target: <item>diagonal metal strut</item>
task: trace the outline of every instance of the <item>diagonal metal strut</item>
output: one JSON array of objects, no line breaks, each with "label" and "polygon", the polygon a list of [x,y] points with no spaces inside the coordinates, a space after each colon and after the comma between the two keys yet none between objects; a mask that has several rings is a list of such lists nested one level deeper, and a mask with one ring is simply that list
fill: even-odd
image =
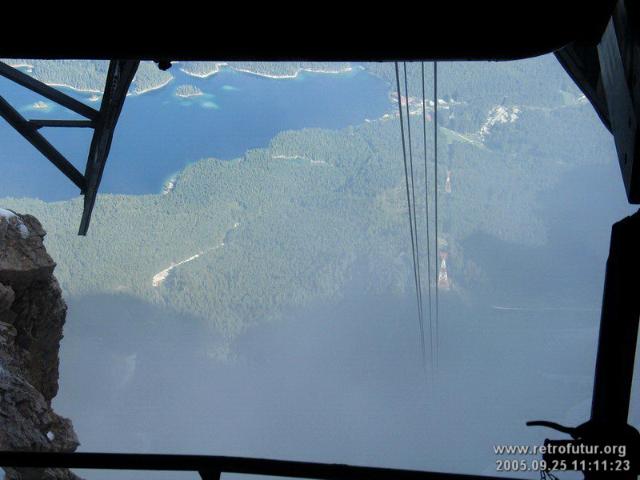
[{"label": "diagonal metal strut", "polygon": [[[64,107],[86,118],[86,120],[55,120],[41,119],[27,120],[0,95],[0,116],[5,120],[74,183],[84,196],[84,207],[79,231],[79,235],[86,235],[88,230],[94,205],[113,138],[113,134],[131,83],[139,65],[139,60],[111,60],[109,67],[100,109],[99,111],[52,87],[0,61],[0,75],[55,102]],[[84,175],[62,155],[38,130],[43,127],[94,128]]]},{"label": "diagonal metal strut", "polygon": [[88,119],[93,120],[98,117],[98,112],[93,108],[54,88],[22,72],[16,68],[10,66],[0,61],[0,75],[59,104],[72,111]]},{"label": "diagonal metal strut", "polygon": [[95,203],[96,197],[112,142],[114,130],[121,112],[128,90],[139,65],[139,60],[112,60],[110,64],[99,114],[95,121],[96,125],[89,152],[85,174],[87,185],[84,200],[84,208],[79,231],[79,235],[86,235]]},{"label": "diagonal metal strut", "polygon": [[32,124],[27,120],[16,110],[0,95],[0,116],[38,150],[75,184],[83,193],[86,188],[86,181],[84,176],[43,136],[39,133],[37,125]]}]

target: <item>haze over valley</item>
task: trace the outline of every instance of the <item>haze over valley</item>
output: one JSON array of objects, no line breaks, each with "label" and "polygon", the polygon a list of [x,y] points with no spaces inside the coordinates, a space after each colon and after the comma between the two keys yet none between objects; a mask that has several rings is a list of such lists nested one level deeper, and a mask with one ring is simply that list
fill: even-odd
[{"label": "haze over valley", "polygon": [[[76,236],[83,203],[69,183],[5,125],[0,125],[0,207],[36,216],[47,231],[46,247],[57,263],[56,274],[70,308],[61,353],[61,385],[55,408],[73,419],[83,450],[193,453],[281,458],[496,475],[493,444],[540,444],[549,432],[524,427],[527,420],[542,418],[575,426],[588,418],[602,287],[611,224],[634,211],[626,202],[613,142],[587,101],[551,56],[516,63],[439,63],[438,239],[434,229],[433,110],[431,64],[427,64],[426,149],[428,177],[425,183],[420,64],[408,64],[410,114],[424,298],[427,302],[429,262],[433,293],[444,252],[447,280],[439,289],[439,363],[435,378],[422,370],[396,88],[392,64],[177,64],[165,74],[151,65],[143,67],[126,102],[87,238]],[[24,62],[13,62],[46,82],[65,85],[79,98],[90,103],[104,79],[101,62]],[[62,112],[45,108],[6,83],[0,84],[27,111],[57,119]],[[56,133],[54,137],[80,163],[89,140]],[[425,218],[426,198],[432,217]]]}]

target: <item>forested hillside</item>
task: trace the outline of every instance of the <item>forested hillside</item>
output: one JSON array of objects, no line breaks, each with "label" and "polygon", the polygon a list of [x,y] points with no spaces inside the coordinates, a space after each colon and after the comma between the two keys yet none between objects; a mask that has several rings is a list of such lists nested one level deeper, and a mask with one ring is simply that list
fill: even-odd
[{"label": "forested hillside", "polygon": [[[580,91],[558,64],[553,56],[549,55],[532,59],[510,62],[438,62],[438,89],[440,98],[471,102],[475,110],[481,111],[503,101],[510,104],[518,104],[535,105],[541,107],[554,107],[564,102],[563,91],[575,96],[579,95]],[[363,63],[366,70],[386,80],[394,91],[396,85],[394,72],[389,63]],[[408,73],[414,94],[419,94],[419,87],[421,80],[421,69],[409,63]],[[433,62],[425,62],[426,95],[431,99],[433,76]],[[402,63],[399,70],[402,74]]]},{"label": "forested hillside", "polygon": [[296,76],[303,71],[325,73],[338,73],[350,71],[353,67],[347,62],[217,62],[191,61],[189,62],[177,62],[176,65],[184,72],[190,75],[198,77],[206,77],[215,74],[223,68],[229,68],[238,71],[274,78],[291,78]]},{"label": "forested hillside", "polygon": [[[165,86],[174,78],[172,70],[178,68],[188,75],[204,78],[214,74],[224,68],[274,78],[293,78],[303,71],[331,73],[349,72],[353,67],[349,63],[315,62],[174,62],[173,69],[166,71],[160,70],[154,62],[142,61],[130,89],[130,93],[139,94]],[[45,60],[23,59],[0,59],[10,65],[18,68],[39,80],[50,85],[69,87],[82,92],[102,93],[108,69],[108,61],[88,60]]]},{"label": "forested hillside", "polygon": [[[476,110],[480,111],[501,101],[545,107],[554,107],[566,100],[566,96],[573,97],[579,95],[579,90],[557,64],[552,55],[515,62],[439,62],[439,95],[441,99],[472,102]],[[350,63],[346,62],[227,62],[221,61],[199,62],[175,62],[171,70],[162,71],[152,62],[142,61],[131,90],[134,94],[165,86],[174,76],[171,71],[177,69],[196,77],[208,77],[225,68],[237,71],[275,78],[291,78],[304,71],[312,72],[343,73],[362,68],[388,82],[391,89],[395,90],[394,70],[389,62]],[[3,59],[9,64],[20,68],[45,83],[68,86],[78,90],[93,92],[102,92],[109,62],[100,61]],[[419,68],[415,64],[408,69],[410,82],[414,87],[413,91],[417,93],[421,79]],[[425,79],[429,99],[433,76],[433,64],[428,61],[425,65]],[[549,85],[554,85],[551,96]]]},{"label": "forested hillside", "polygon": [[[108,61],[89,60],[85,61],[67,60],[0,59],[10,65],[20,69],[37,79],[49,85],[68,87],[79,91],[102,94],[108,69]],[[130,93],[139,94],[161,87],[170,82],[173,77],[169,72],[159,70],[153,62],[142,61],[130,88]]]},{"label": "forested hillside", "polygon": [[[341,298],[344,285],[355,277],[364,278],[370,292],[410,293],[413,279],[398,117],[392,115],[338,131],[312,129],[284,132],[275,137],[268,148],[248,151],[243,157],[229,162],[206,158],[191,165],[177,176],[175,187],[167,194],[134,196],[100,195],[88,237],[76,237],[81,208],[80,199],[48,204],[34,199],[1,199],[2,207],[37,215],[48,232],[46,246],[58,263],[56,272],[68,298],[103,292],[120,292],[197,317],[230,339],[251,324],[277,318],[289,309],[318,301]],[[516,245],[541,246],[547,241],[545,223],[537,208],[546,191],[554,186],[562,174],[581,165],[598,163],[609,154],[593,113],[574,93],[537,99],[535,90],[519,95],[518,82],[537,82],[508,68],[493,87],[487,84],[487,105],[468,94],[468,83],[475,78],[470,66],[469,78],[447,88],[460,90],[457,100],[447,97],[441,113],[439,189],[440,211],[440,243],[449,254],[449,272],[455,287],[445,295],[463,295],[469,285],[491,284],[492,280],[464,251],[463,242],[478,232]],[[417,198],[424,198],[422,135],[414,134]],[[496,121],[495,96],[510,91],[503,106],[516,114],[508,121]],[[432,133],[427,136],[428,170],[433,173]],[[575,130],[596,132],[575,145],[572,140]],[[421,132],[420,115],[412,115],[413,131]],[[451,193],[443,187],[450,171]],[[415,70],[411,73],[412,91],[416,91]],[[420,217],[421,236],[426,234],[424,220]],[[462,77],[462,72],[450,72],[451,77]],[[556,83],[553,75],[544,82]]]}]

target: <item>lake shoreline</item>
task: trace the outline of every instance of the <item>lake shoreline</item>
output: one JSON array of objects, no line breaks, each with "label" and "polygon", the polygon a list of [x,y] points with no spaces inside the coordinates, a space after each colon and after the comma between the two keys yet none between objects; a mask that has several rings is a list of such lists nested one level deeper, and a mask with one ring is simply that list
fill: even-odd
[{"label": "lake shoreline", "polygon": [[[163,193],[168,180],[181,172],[190,164],[206,158],[229,160],[240,158],[253,149],[268,147],[271,141],[283,132],[315,128],[334,130],[364,123],[366,118],[377,118],[389,109],[385,82],[370,73],[357,71],[348,75],[308,75],[301,82],[265,82],[259,76],[224,68],[219,74],[201,82],[179,71],[174,72],[174,77],[153,89],[149,88],[129,96],[120,119],[99,194],[143,195]],[[3,189],[3,196],[40,198],[49,203],[76,198],[78,192],[60,175],[55,175],[44,189],[33,184],[11,182],[8,176],[0,185]],[[52,143],[71,159],[86,159],[85,144],[66,136],[57,138],[59,131],[51,130]],[[20,158],[36,167],[42,162],[38,152],[14,144],[3,154],[10,158]],[[179,89],[182,84],[202,90],[202,95],[181,96]],[[17,90],[18,103],[33,104],[28,92]],[[57,118],[66,113],[56,104],[46,117]],[[314,166],[323,159],[309,157]],[[151,169],[143,167],[154,159]]]}]

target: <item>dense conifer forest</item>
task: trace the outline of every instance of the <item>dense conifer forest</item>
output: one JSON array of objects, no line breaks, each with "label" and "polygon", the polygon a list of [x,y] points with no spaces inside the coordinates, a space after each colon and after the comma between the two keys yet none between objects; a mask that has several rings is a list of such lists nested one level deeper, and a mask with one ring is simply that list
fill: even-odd
[{"label": "dense conifer forest", "polygon": [[[75,235],[81,210],[81,199],[48,204],[34,199],[2,199],[3,207],[37,215],[48,232],[47,247],[58,262],[57,274],[68,297],[110,292],[119,292],[198,317],[215,331],[232,338],[250,325],[277,318],[285,312],[318,301],[341,298],[344,286],[355,277],[363,278],[370,293],[407,294],[413,288],[412,267],[397,105],[392,101],[388,115],[337,131],[310,129],[283,132],[273,138],[268,148],[251,150],[232,162],[205,157],[178,174],[173,189],[157,195],[100,195],[87,239]],[[564,174],[584,165],[601,163],[610,153],[596,118],[574,88],[542,59],[522,64],[442,64],[443,92],[440,100],[439,249],[448,252],[449,274],[455,287],[446,294],[468,302],[470,288],[484,285],[490,292],[495,280],[463,246],[470,237],[481,233],[499,241],[535,248],[546,244],[547,230],[540,206],[546,194]],[[424,208],[424,161],[420,100],[412,95],[419,91],[420,69],[410,68],[411,99],[417,196],[419,211]],[[75,62],[59,81],[75,78],[75,87],[93,88],[104,74],[100,62],[89,62],[80,70]],[[427,155],[429,199],[433,203],[433,125],[428,115]],[[148,64],[134,89],[162,82],[166,75]],[[305,65],[253,65],[255,72],[282,74],[296,72]],[[59,70],[31,63],[34,75],[56,82]],[[368,64],[363,67],[393,83],[389,64]],[[577,129],[597,132],[575,144],[571,132]],[[187,68],[204,75],[204,65],[189,64]],[[426,238],[425,219],[418,217],[423,242]],[[499,74],[486,75],[487,68],[498,68]],[[445,190],[448,176],[452,192]]]}]

